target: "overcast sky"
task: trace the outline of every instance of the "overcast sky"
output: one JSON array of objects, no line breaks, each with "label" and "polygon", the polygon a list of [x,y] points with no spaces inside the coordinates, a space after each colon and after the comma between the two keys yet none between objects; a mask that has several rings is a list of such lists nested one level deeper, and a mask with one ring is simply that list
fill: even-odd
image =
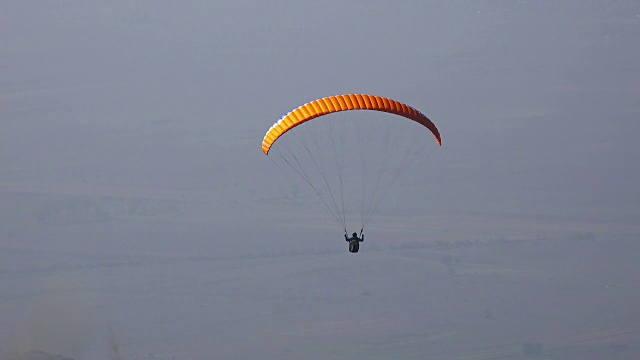
[{"label": "overcast sky", "polygon": [[[292,108],[319,97],[354,92],[382,95],[412,104],[433,119],[442,132],[443,146],[435,152],[427,167],[415,170],[414,176],[425,180],[402,195],[419,217],[440,214],[531,214],[586,219],[638,220],[639,124],[640,5],[635,1],[321,1],[196,1],[24,2],[5,2],[0,13],[0,108],[0,187],[10,192],[20,188],[87,193],[160,191],[190,199],[206,198],[205,216],[225,224],[265,224],[273,220],[265,201],[288,191],[279,172],[261,152],[261,138],[273,122]],[[300,210],[274,204],[280,214],[295,216]]]},{"label": "overcast sky", "polygon": [[[441,351],[442,357],[492,356],[507,344],[517,357],[523,344],[544,340],[549,349],[575,349],[584,355],[593,338],[616,355],[637,349],[631,338],[609,337],[637,332],[637,241],[640,230],[640,104],[640,2],[636,0],[459,0],[75,1],[4,1],[0,5],[0,351],[20,346],[81,358],[117,358],[118,341],[124,354],[166,354],[181,359],[210,358],[213,353],[229,358],[390,358]],[[288,179],[261,150],[264,132],[287,111],[316,98],[345,93],[366,93],[393,98],[416,107],[437,124],[443,140],[423,166],[413,167],[367,231],[367,239],[358,255],[348,254],[341,230],[315,197],[302,195],[303,182]],[[463,240],[488,241],[474,246],[424,245]],[[506,246],[498,240],[536,239]],[[94,348],[81,343],[90,337],[96,342]]]}]

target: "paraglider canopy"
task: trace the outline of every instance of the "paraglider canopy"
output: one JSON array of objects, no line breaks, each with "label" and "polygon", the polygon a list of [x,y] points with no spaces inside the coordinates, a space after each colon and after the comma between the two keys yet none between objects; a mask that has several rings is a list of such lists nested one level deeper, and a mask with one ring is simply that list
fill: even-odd
[{"label": "paraglider canopy", "polygon": [[362,94],[344,94],[346,95],[331,96],[316,100],[303,105],[286,114],[277,121],[269,130],[264,137],[262,148],[263,152],[268,155],[270,148],[277,139],[285,133],[297,126],[305,122],[321,116],[336,112],[352,110],[369,110],[380,111],[395,114],[415,121],[428,128],[434,135],[439,145],[441,145],[441,138],[438,130],[431,120],[419,111],[412,107],[397,101],[384,97]]},{"label": "paraglider canopy", "polygon": [[309,102],[286,113],[269,128],[262,141],[262,152],[283,168],[288,168],[308,184],[347,234],[347,218],[349,214],[360,213],[361,221],[357,228],[363,229],[373,214],[379,212],[390,189],[418,162],[429,157],[431,150],[442,145],[440,131],[431,120],[416,108],[386,97],[363,94],[347,94],[326,97]]}]

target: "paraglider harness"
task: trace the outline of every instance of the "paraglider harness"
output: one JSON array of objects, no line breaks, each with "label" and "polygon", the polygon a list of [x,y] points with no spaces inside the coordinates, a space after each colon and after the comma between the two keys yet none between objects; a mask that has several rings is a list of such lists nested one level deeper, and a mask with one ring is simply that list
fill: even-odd
[{"label": "paraglider harness", "polygon": [[352,237],[348,238],[346,230],[344,236],[345,236],[345,240],[349,242],[349,252],[353,253],[357,253],[359,250],[359,243],[364,241],[363,229],[361,229],[360,236],[358,238],[357,233],[353,233]]}]

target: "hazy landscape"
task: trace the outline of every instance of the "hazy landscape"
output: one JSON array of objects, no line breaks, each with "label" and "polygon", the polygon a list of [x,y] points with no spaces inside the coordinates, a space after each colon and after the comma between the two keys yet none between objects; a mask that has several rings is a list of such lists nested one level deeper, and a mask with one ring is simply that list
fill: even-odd
[{"label": "hazy landscape", "polygon": [[[0,336],[0,359],[147,359],[513,359],[535,357],[551,359],[640,359],[640,242],[640,146],[636,136],[640,133],[640,4],[636,1],[484,1],[468,2],[405,1],[255,2],[196,2],[120,1],[105,3],[9,2],[0,13]],[[341,232],[311,191],[284,175],[260,150],[262,138],[273,122],[294,107],[319,97],[354,92],[392,97],[416,106],[436,123],[444,139],[426,164],[404,176],[367,230],[367,239],[358,254],[349,254]]]}]

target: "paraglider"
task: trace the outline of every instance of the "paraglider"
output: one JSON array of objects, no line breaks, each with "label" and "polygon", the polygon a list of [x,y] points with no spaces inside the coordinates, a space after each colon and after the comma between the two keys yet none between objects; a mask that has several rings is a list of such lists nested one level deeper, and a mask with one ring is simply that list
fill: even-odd
[{"label": "paraglider", "polygon": [[345,239],[349,244],[349,252],[353,253],[357,253],[359,250],[359,244],[360,242],[364,242],[364,238],[363,229],[361,229],[360,236],[358,238],[358,234],[354,232],[350,238],[348,236],[346,231],[344,235]]},{"label": "paraglider", "polygon": [[297,126],[305,122],[324,115],[337,112],[351,110],[369,110],[380,111],[395,114],[415,121],[429,129],[435,137],[439,145],[441,145],[441,138],[438,130],[431,120],[414,108],[394,100],[384,97],[361,94],[347,94],[345,95],[331,96],[313,101],[303,105],[281,117],[269,130],[266,134],[263,140],[262,150],[267,156],[271,147],[276,140],[285,133]]},{"label": "paraglider", "polygon": [[[364,240],[363,230],[373,215],[379,213],[390,189],[418,162],[428,157],[433,148],[442,144],[439,130],[431,120],[416,108],[386,97],[362,94],[346,94],[322,98],[306,103],[285,114],[269,128],[262,141],[262,151],[282,168],[288,168],[309,185],[344,231],[350,252],[359,252],[359,243]],[[354,233],[350,241],[347,235],[347,219],[356,213],[360,213],[361,237]],[[430,135],[436,140],[427,141]]]}]

